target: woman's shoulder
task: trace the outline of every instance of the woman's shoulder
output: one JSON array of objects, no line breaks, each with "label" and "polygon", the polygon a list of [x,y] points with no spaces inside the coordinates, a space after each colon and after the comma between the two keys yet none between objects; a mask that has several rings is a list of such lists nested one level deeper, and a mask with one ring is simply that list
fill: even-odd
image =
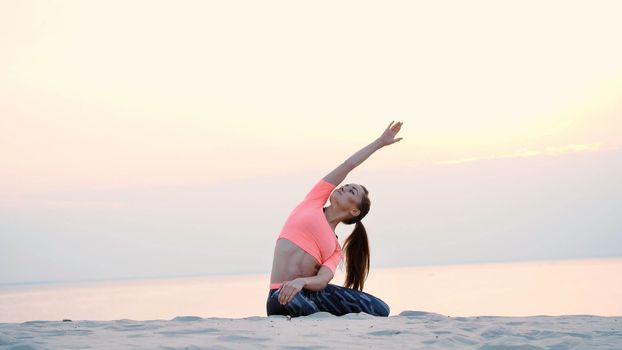
[{"label": "woman's shoulder", "polygon": [[320,178],[309,191],[305,197],[303,202],[313,201],[312,202],[318,201],[322,201],[321,205],[323,205],[329,197],[331,192],[335,189],[336,185],[331,183],[327,181],[323,178]]}]

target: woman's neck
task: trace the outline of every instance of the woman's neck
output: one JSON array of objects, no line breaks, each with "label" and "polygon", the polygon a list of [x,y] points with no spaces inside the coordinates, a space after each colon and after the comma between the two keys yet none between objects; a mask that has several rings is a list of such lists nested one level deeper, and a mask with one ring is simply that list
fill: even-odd
[{"label": "woman's neck", "polygon": [[332,206],[328,206],[323,208],[326,219],[329,224],[329,226],[335,231],[336,227],[345,217],[345,213],[338,211],[335,210]]}]

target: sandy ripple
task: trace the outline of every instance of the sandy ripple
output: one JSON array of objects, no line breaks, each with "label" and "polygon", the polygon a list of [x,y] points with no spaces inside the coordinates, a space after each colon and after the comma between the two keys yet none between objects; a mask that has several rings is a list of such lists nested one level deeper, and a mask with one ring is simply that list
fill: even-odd
[{"label": "sandy ripple", "polygon": [[306,317],[290,318],[282,316],[235,318],[204,318],[193,316],[180,316],[170,320],[156,320],[138,321],[125,319],[112,321],[32,321],[20,323],[0,323],[0,349],[24,350],[39,349],[254,349],[385,349],[389,348],[412,349],[535,350],[592,349],[622,349],[622,317],[609,317],[586,315],[513,317],[492,316],[452,317],[439,314],[420,311],[405,311],[397,315],[384,318],[361,313],[337,317],[325,312],[320,312]]}]

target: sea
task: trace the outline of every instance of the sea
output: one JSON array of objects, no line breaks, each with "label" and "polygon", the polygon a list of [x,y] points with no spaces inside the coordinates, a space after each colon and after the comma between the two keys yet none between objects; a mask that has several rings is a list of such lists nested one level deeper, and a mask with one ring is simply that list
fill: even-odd
[{"label": "sea", "polygon": [[[363,290],[387,302],[391,309],[390,316],[405,310],[412,310],[437,313],[453,317],[486,316],[547,316],[577,315],[622,316],[622,258],[592,258],[588,259],[552,260],[380,268],[371,267]],[[241,318],[253,316],[266,316],[266,301],[269,288],[269,271],[265,273],[188,277],[48,283],[21,285],[0,285],[0,323],[13,323],[29,321],[92,320],[168,320],[182,316]],[[338,270],[330,284],[342,285],[345,278],[345,271]]]}]

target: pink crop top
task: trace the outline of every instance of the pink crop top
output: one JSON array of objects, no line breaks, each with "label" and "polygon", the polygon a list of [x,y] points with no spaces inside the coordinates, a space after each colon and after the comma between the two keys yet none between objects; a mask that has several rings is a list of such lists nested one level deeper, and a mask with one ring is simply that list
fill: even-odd
[{"label": "pink crop top", "polygon": [[[314,257],[321,265],[326,266],[334,273],[341,258],[341,249],[336,235],[331,228],[324,214],[323,207],[336,185],[328,182],[321,178],[314,186],[299,205],[294,208],[288,217],[277,239],[286,238]],[[282,283],[270,283],[270,289],[279,288]]]}]

